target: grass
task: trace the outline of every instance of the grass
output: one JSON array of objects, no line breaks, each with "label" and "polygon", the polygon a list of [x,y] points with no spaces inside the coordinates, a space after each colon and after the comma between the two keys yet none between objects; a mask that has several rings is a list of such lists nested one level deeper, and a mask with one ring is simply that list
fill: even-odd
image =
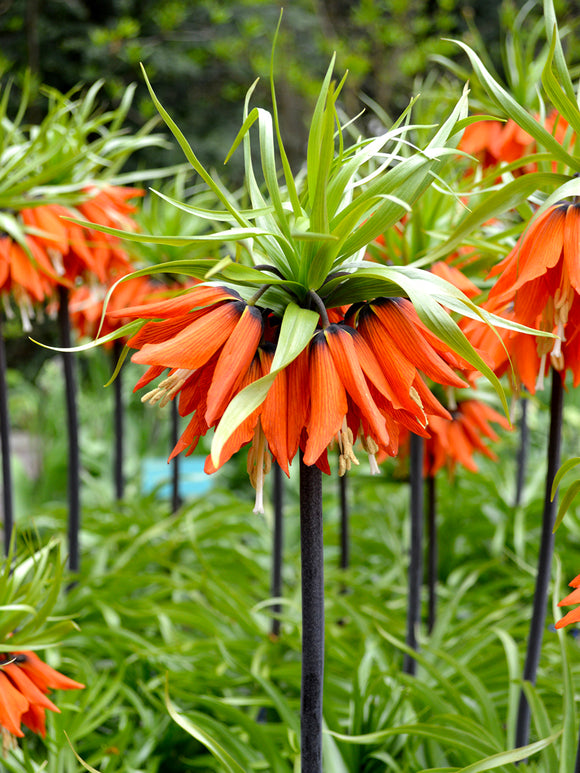
[{"label": "grass", "polygon": [[[167,502],[132,487],[126,500],[114,506],[105,464],[84,481],[81,573],[77,583],[61,596],[55,616],[72,615],[80,628],[46,656],[59,669],[87,685],[83,691],[55,696],[62,713],[49,715],[47,742],[30,735],[3,762],[9,772],[75,773],[83,768],[73,751],[100,773],[180,773],[184,771],[270,771],[288,773],[297,770],[300,667],[300,621],[297,480],[286,483],[284,590],[281,637],[270,637],[270,583],[271,513],[252,515],[252,494],[240,461],[233,461],[207,496],[188,502],[173,516]],[[576,741],[574,693],[580,688],[579,641],[571,631],[546,630],[538,680],[528,693],[533,715],[531,746],[523,752],[513,752],[514,727],[531,606],[543,494],[545,406],[535,399],[530,410],[531,442],[528,481],[520,509],[513,508],[517,435],[504,433],[497,462],[481,459],[479,475],[459,470],[451,480],[441,474],[438,480],[440,571],[438,618],[431,637],[421,630],[417,678],[404,675],[409,492],[402,463],[388,461],[380,478],[367,476],[364,462],[350,478],[351,520],[351,568],[339,570],[339,491],[336,477],[324,480],[326,565],[325,771],[340,773],[403,773],[500,770],[560,773],[573,769]],[[30,517],[17,517],[20,544],[31,550],[66,534],[66,509],[56,496],[51,504],[30,504]],[[553,598],[562,598],[566,582],[577,573],[579,514],[573,505],[557,535]],[[573,454],[580,415],[571,394],[567,407],[563,458]]]}]

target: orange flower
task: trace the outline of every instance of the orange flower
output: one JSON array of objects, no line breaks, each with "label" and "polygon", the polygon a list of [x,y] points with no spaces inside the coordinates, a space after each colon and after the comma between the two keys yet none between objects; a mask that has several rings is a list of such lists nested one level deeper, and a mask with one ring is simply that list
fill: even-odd
[{"label": "orange flower", "polygon": [[107,186],[101,189],[92,186],[83,191],[91,197],[78,205],[75,210],[61,205],[54,204],[42,205],[25,209],[20,212],[21,219],[28,228],[30,238],[46,253],[55,272],[67,281],[71,282],[88,272],[104,282],[116,273],[126,271],[128,257],[118,237],[82,227],[63,219],[81,216],[96,224],[132,231],[136,230],[136,224],[129,215],[136,210],[127,200],[145,193],[141,189]]},{"label": "orange flower", "polygon": [[[103,307],[108,287],[106,285],[85,283],[74,289],[70,295],[69,302],[69,310],[71,323],[81,336],[92,338],[103,337],[113,332],[130,320],[129,319],[112,315],[115,311],[124,309],[129,303],[139,299],[144,300],[158,290],[158,286],[154,285],[149,278],[140,276],[128,280],[119,284],[109,299],[106,313],[103,319]],[[109,348],[113,345],[113,340],[102,345]],[[116,275],[115,280],[121,277]]]},{"label": "orange flower", "polygon": [[507,257],[491,270],[490,276],[501,274],[490,292],[486,308],[510,317],[527,326],[556,334],[556,340],[537,337],[534,354],[530,342],[523,342],[524,334],[502,331],[502,335],[520,379],[532,394],[543,384],[543,378],[550,363],[564,376],[566,369],[572,369],[574,376],[574,387],[580,383],[580,375],[577,327],[580,315],[580,205],[572,202],[563,202],[549,208],[528,227]]},{"label": "orange flower", "polygon": [[[465,130],[458,148],[476,157],[484,168],[495,166],[501,162],[511,163],[536,151],[536,144],[533,138],[512,119],[504,123],[497,121],[480,121],[469,125]],[[544,121],[544,127],[563,145],[568,127],[567,123],[554,109]],[[513,171],[515,175],[536,171],[537,164],[528,164]],[[555,162],[552,167],[555,171]],[[536,121],[540,116],[536,115]]]},{"label": "orange flower", "polygon": [[[204,469],[210,474],[223,465],[240,447],[252,443],[247,461],[250,478],[257,490],[256,509],[261,510],[263,476],[269,466],[269,452],[286,473],[299,447],[304,452],[304,462],[330,473],[326,449],[335,442],[339,443],[339,474],[358,463],[353,447],[358,439],[368,454],[373,472],[377,471],[375,455],[396,455],[401,425],[427,437],[428,415],[450,416],[430,392],[421,374],[457,388],[467,385],[453,370],[467,365],[459,356],[448,352],[447,347],[423,325],[408,299],[380,299],[346,309],[332,309],[333,323],[326,321],[301,354],[276,376],[263,402],[240,424],[225,444],[216,465],[209,456]],[[228,405],[242,389],[271,372],[280,322],[268,311],[246,304],[237,293],[222,287],[199,285],[174,298],[117,311],[111,315],[145,320],[140,330],[127,343],[138,350],[132,360],[150,366],[134,388],[140,389],[169,369],[167,377],[141,399],[162,405],[178,397],[180,415],[192,417],[169,458],[181,452],[192,453],[200,438],[219,423]]]},{"label": "orange flower", "polygon": [[433,476],[445,465],[452,474],[457,464],[461,464],[470,471],[477,472],[478,468],[473,456],[474,452],[479,452],[493,460],[497,459],[497,455],[483,442],[484,437],[494,442],[500,439],[490,424],[495,423],[505,429],[510,429],[510,425],[506,418],[484,402],[474,399],[462,400],[452,412],[450,420],[434,416],[429,417],[429,429],[430,437],[425,440],[424,469],[424,476]]},{"label": "orange flower", "polygon": [[[580,575],[577,575],[569,584],[569,586],[576,589],[558,603],[558,606],[566,606],[580,603]],[[580,606],[570,611],[554,624],[557,630],[566,626],[580,621]]]},{"label": "orange flower", "polygon": [[500,158],[497,154],[497,147],[503,124],[499,121],[491,121],[481,120],[467,126],[464,131],[459,145],[459,149],[477,158],[484,168],[494,166],[499,162]]},{"label": "orange flower", "polygon": [[52,689],[81,689],[85,686],[69,678],[47,665],[34,653],[29,651],[0,654],[0,725],[5,733],[18,737],[23,737],[21,724],[44,737],[46,733],[45,722],[45,709],[60,713],[59,709],[46,697]]}]

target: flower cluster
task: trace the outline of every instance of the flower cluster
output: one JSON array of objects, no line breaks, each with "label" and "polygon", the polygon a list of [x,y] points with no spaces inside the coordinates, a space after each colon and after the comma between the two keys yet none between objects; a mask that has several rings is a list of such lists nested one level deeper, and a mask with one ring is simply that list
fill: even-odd
[{"label": "flower cluster", "polygon": [[127,273],[131,270],[130,260],[118,237],[99,232],[89,227],[83,227],[62,218],[83,218],[91,222],[134,230],[135,224],[131,217],[136,208],[127,200],[143,194],[143,190],[109,185],[102,187],[88,186],[84,192],[84,199],[74,208],[57,204],[42,204],[20,210],[19,217],[23,232],[22,242],[9,235],[0,236],[0,294],[6,300],[9,295],[19,307],[25,328],[29,329],[29,321],[35,305],[49,300],[59,285],[74,289],[76,281],[82,278],[89,288],[96,283],[98,287],[112,277]]},{"label": "flower cluster", "polygon": [[32,650],[23,652],[5,653],[0,654],[0,722],[4,735],[4,747],[9,746],[13,737],[24,737],[21,724],[44,737],[46,733],[45,720],[45,710],[61,713],[58,708],[48,697],[51,689],[83,689],[84,685],[67,677],[46,664]]},{"label": "flower cluster", "polygon": [[511,330],[501,330],[502,341],[492,332],[477,323],[469,323],[463,328],[474,345],[487,351],[494,363],[494,369],[499,376],[509,370],[508,352],[518,380],[532,394],[543,385],[543,380],[550,365],[564,376],[567,369],[573,371],[574,387],[580,383],[580,339],[578,335],[580,320],[580,205],[569,200],[547,208],[529,225],[507,257],[491,270],[489,277],[500,275],[490,291],[488,300],[483,305],[488,310],[535,329],[555,334],[557,338],[535,337]]},{"label": "flower cluster", "polygon": [[[511,164],[536,151],[536,143],[533,137],[527,132],[514,120],[510,118],[505,123],[500,121],[477,121],[466,128],[459,145],[460,149],[476,158],[483,169],[494,167],[502,163]],[[560,144],[564,143],[568,127],[567,123],[556,110],[552,110],[545,120],[544,126],[556,139]],[[537,163],[527,163],[522,167],[514,170],[514,175],[532,172],[537,170]]]},{"label": "flower cluster", "polygon": [[[328,446],[336,442],[340,450],[338,472],[343,473],[358,461],[353,448],[358,439],[370,458],[372,469],[376,472],[376,455],[396,455],[401,427],[427,437],[428,416],[450,417],[428,388],[424,376],[453,387],[467,386],[453,369],[465,366],[420,320],[411,303],[405,298],[379,298],[342,309],[321,310],[320,322],[307,347],[277,375],[263,402],[240,424],[227,441],[216,466],[209,456],[204,467],[208,473],[215,471],[241,447],[251,443],[247,467],[257,491],[257,506],[260,510],[263,475],[269,465],[268,450],[285,472],[300,447],[306,464],[330,472],[327,456]],[[181,416],[192,416],[172,454],[191,453],[210,428],[216,426],[236,394],[270,372],[281,321],[271,312],[243,300],[236,291],[224,287],[201,284],[174,298],[129,308],[113,313],[145,322],[127,344],[137,350],[132,360],[150,366],[135,388],[140,389],[169,369],[164,379],[141,399],[162,405],[177,397]]]}]

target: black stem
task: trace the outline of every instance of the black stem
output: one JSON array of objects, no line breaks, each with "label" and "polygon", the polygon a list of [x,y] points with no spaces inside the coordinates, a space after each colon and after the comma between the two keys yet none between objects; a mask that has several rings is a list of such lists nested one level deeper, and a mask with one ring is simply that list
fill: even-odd
[{"label": "black stem", "polygon": [[580,773],[580,735],[579,735],[577,752],[575,764],[574,773]]},{"label": "black stem", "polygon": [[[554,543],[553,528],[557,511],[557,496],[551,501],[552,484],[560,463],[561,432],[563,407],[563,387],[560,373],[552,368],[552,376],[549,438],[547,456],[547,470],[541,538],[535,589],[525,664],[523,674],[523,680],[535,684],[537,669],[539,662],[545,622]],[[524,746],[529,742],[530,708],[523,689],[520,696],[516,726],[516,746]]]},{"label": "black stem", "polygon": [[349,526],[348,484],[347,481],[348,472],[339,477],[340,511],[340,569],[347,569],[350,564],[350,549]]},{"label": "black stem", "polygon": [[521,500],[524,486],[527,463],[527,459],[529,440],[529,430],[527,417],[528,409],[528,399],[522,395],[520,402],[520,419],[519,423],[520,431],[520,442],[517,457],[516,488],[514,506],[519,507]]},{"label": "black stem", "polygon": [[428,632],[431,633],[434,627],[436,618],[437,594],[438,570],[438,540],[436,518],[436,480],[435,475],[431,474],[427,478],[427,536],[428,540],[427,551],[428,597],[428,621],[427,619]]},{"label": "black stem", "polygon": [[[179,508],[181,504],[181,499],[179,491],[180,487],[180,456],[178,453],[172,460],[172,469],[171,500],[172,513],[175,513]],[[173,450],[179,439],[179,421],[178,404],[177,400],[171,400],[171,447]]]},{"label": "black stem", "polygon": [[[282,470],[277,463],[273,462],[272,468],[273,480],[273,507],[274,511],[273,534],[273,544],[271,590],[272,598],[280,598],[282,594],[283,536],[283,485]],[[272,607],[273,615],[271,627],[271,635],[277,639],[280,633],[281,622],[279,618],[282,606],[276,602]]]},{"label": "black stem", "polygon": [[[409,578],[407,627],[406,643],[414,651],[418,650],[416,634],[420,619],[421,609],[421,592],[423,569],[423,468],[424,444],[423,439],[411,432],[410,445],[410,510],[411,522]],[[405,653],[403,668],[404,673],[412,675],[416,674],[416,662],[412,655]]]},{"label": "black stem", "polygon": [[[68,502],[69,506],[68,527],[69,559],[69,567],[71,571],[78,572],[80,563],[79,548],[80,514],[80,460],[76,390],[76,378],[74,354],[68,350],[62,353],[65,383],[67,422],[68,448]],[[59,296],[58,320],[62,348],[67,349],[71,348],[71,334],[69,312],[69,294],[67,288],[60,286],[58,290]]]},{"label": "black stem", "polygon": [[[116,500],[121,500],[124,495],[124,412],[122,378],[122,371],[120,369],[114,382],[114,427],[115,441],[113,474],[115,494]],[[118,339],[114,341],[113,356],[113,366],[115,368],[123,349],[123,345]]]},{"label": "black stem", "polygon": [[324,659],[324,582],[323,549],[322,486],[321,471],[315,466],[306,466],[300,453],[300,528],[302,584],[302,663],[301,686],[301,773],[322,773],[322,714]]},{"label": "black stem", "polygon": [[11,469],[10,428],[6,372],[7,368],[5,343],[3,329],[3,321],[0,314],[0,435],[2,459],[2,491],[3,513],[4,543],[4,551],[7,556],[9,552],[13,528],[13,487]]}]

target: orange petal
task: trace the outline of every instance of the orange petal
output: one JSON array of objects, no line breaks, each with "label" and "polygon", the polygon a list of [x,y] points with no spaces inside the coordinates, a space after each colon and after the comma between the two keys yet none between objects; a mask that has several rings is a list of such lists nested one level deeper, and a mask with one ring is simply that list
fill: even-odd
[{"label": "orange petal", "polygon": [[25,736],[20,727],[22,715],[29,709],[29,702],[13,685],[4,673],[0,670],[0,725],[13,735],[19,737]]},{"label": "orange petal", "polygon": [[237,295],[222,287],[200,286],[191,289],[177,296],[170,298],[129,307],[112,312],[110,316],[144,318],[163,318],[181,316],[197,309],[201,309],[222,301],[234,300],[240,300]]},{"label": "orange petal", "polygon": [[567,208],[564,235],[564,258],[568,271],[570,284],[578,294],[580,291],[580,207],[576,204],[572,204]]},{"label": "orange petal", "polygon": [[150,365],[161,365],[189,369],[195,369],[205,364],[230,336],[242,312],[241,303],[227,303],[214,308],[210,308],[206,313],[169,340],[156,344],[147,344],[132,357],[132,361]]},{"label": "orange petal", "polygon": [[8,675],[11,681],[19,692],[28,700],[30,704],[36,704],[41,707],[49,709],[60,714],[60,710],[48,698],[20,667],[18,663],[11,663],[1,667],[3,672]]},{"label": "orange petal", "polygon": [[388,445],[389,439],[386,429],[385,421],[372,397],[363,372],[359,363],[354,343],[348,331],[336,325],[330,325],[324,332],[325,337],[335,365],[343,385],[357,408],[367,421],[371,430],[371,435],[379,445]]},{"label": "orange petal", "polygon": [[255,355],[261,338],[263,327],[262,314],[256,306],[246,306],[237,323],[223,347],[219,356],[207,400],[206,421],[210,427],[221,416],[231,399],[234,391],[248,369]]},{"label": "orange petal", "polygon": [[[276,377],[264,401],[260,417],[262,428],[272,455],[284,472],[289,475],[288,462],[288,399],[287,376],[286,370],[282,370]],[[274,354],[263,346],[259,351],[263,375],[269,374]]]},{"label": "orange petal", "polygon": [[19,662],[19,667],[24,670],[31,680],[45,693],[48,689],[83,689],[84,685],[73,680],[57,671],[42,661],[33,651],[25,651],[12,654],[25,657],[25,660]]},{"label": "orange petal", "polygon": [[580,603],[580,587],[574,590],[569,594],[565,598],[558,602],[558,606],[568,606],[568,605]]},{"label": "orange petal", "polygon": [[45,709],[35,704],[31,704],[28,710],[22,715],[21,720],[23,724],[31,730],[31,731],[40,735],[44,738],[46,734],[45,713]]},{"label": "orange petal", "polygon": [[335,366],[334,362],[323,333],[318,333],[311,342],[309,357],[310,383],[309,387],[311,404],[311,411],[307,429],[308,437],[304,451],[304,463],[309,466],[315,464],[330,442],[337,433],[341,426],[348,409],[346,393]]},{"label": "orange petal", "polygon": [[404,299],[385,299],[372,304],[373,309],[379,318],[400,351],[404,353],[417,369],[421,371],[429,378],[438,383],[460,387],[465,387],[465,383],[443,360],[419,332],[415,321],[408,313],[408,308],[413,306]]},{"label": "orange petal", "polygon": [[571,624],[576,623],[580,621],[580,607],[576,607],[555,623],[555,628],[559,629]]},{"label": "orange petal", "polygon": [[291,462],[294,457],[300,444],[301,435],[308,422],[310,407],[309,354],[306,348],[300,354],[287,368],[287,397],[288,403],[287,420],[288,458]]}]

